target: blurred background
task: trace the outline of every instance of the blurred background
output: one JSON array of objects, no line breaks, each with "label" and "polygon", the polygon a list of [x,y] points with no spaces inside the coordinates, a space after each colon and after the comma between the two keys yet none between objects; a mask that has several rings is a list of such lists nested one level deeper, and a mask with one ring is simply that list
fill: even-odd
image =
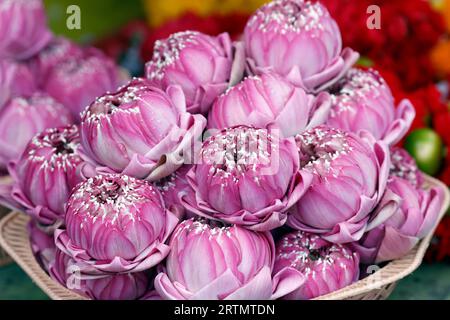
[{"label": "blurred background", "polygon": [[[414,156],[423,171],[440,179],[450,186],[450,153],[447,149],[450,144],[450,0],[321,0],[328,8],[340,26],[344,44],[362,53],[359,66],[376,68],[389,84],[396,99],[410,98],[416,109],[417,117],[407,138],[401,143]],[[158,39],[165,38],[174,32],[190,29],[212,34],[228,31],[234,39],[238,39],[250,14],[266,0],[105,0],[99,1],[77,0],[44,0],[52,30],[57,34],[63,35],[80,43],[93,45],[101,49],[137,77],[143,73],[144,64],[151,56],[154,42]],[[448,214],[439,227],[427,256],[427,260],[418,271],[401,283],[390,299],[450,299],[450,217]],[[10,265],[0,268],[0,298],[46,298],[43,294],[16,265]],[[381,29],[369,30],[366,25],[367,17],[367,7],[371,5],[378,5],[381,10]],[[66,21],[69,15],[66,11],[69,5],[78,5],[81,11],[81,30],[71,30],[67,28]]]}]

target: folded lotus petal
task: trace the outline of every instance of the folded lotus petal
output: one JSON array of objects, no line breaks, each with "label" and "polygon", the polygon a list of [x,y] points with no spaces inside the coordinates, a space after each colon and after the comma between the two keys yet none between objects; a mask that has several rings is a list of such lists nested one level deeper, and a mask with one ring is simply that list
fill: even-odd
[{"label": "folded lotus petal", "polygon": [[13,98],[23,96],[28,96],[36,91],[36,84],[32,74],[28,67],[24,64],[7,60],[0,60],[0,112],[8,101]]},{"label": "folded lotus petal", "polygon": [[190,170],[186,176],[189,183],[195,193],[195,201],[183,201],[183,205],[190,211],[202,216],[244,226],[255,231],[268,231],[283,225],[286,220],[286,211],[297,202],[307,190],[312,180],[312,175],[298,173],[298,153],[293,139],[281,139],[264,129],[257,129],[249,127],[240,126],[222,130],[217,134],[210,137],[204,142],[200,153],[202,160]]},{"label": "folded lotus petal", "polygon": [[123,81],[121,74],[118,68],[111,59],[98,50],[90,48],[84,50],[81,56],[76,54],[55,65],[49,71],[42,86],[44,90],[57,100],[70,109],[74,118],[78,122],[80,119],[80,114],[92,101],[106,92],[114,91]]},{"label": "folded lotus petal", "polygon": [[156,277],[154,282],[155,288],[157,292],[161,297],[164,300],[186,300],[190,297],[186,295],[182,295],[178,290],[176,286],[176,284],[172,283],[166,273],[159,273]]},{"label": "folded lotus petal", "polygon": [[266,73],[261,75],[247,78],[218,97],[212,107],[209,117],[208,128],[223,129],[239,125],[247,125],[259,128],[279,129],[285,138],[302,132],[309,126],[323,124],[327,119],[331,104],[327,93],[322,93],[316,98],[308,94],[302,89],[294,86],[281,77],[274,73]]},{"label": "folded lotus petal", "polygon": [[[169,38],[157,41],[154,48],[153,58],[146,65],[146,77],[163,89],[173,85],[178,85],[182,87],[187,99],[187,112],[207,114],[215,98],[222,93],[230,86],[238,82],[242,79],[244,71],[244,51],[241,44],[233,45],[228,34],[224,33],[215,37],[193,31],[185,31],[172,34]],[[197,68],[199,64],[203,68]]]},{"label": "folded lotus petal", "polygon": [[111,172],[120,173],[150,181],[156,181],[170,175],[186,162],[190,163],[191,151],[201,136],[207,120],[201,115],[193,115],[187,112],[183,92],[179,86],[169,86],[165,92],[153,86],[145,79],[134,79],[129,84],[113,94],[108,94],[99,98],[87,108],[83,115],[81,127],[83,151],[83,158],[90,164],[83,169],[83,174],[92,176],[98,173]]},{"label": "folded lotus petal", "polygon": [[245,45],[243,41],[237,41],[233,43],[233,50],[234,50],[233,54],[234,58],[232,66],[229,84],[229,87],[232,87],[238,84],[242,79],[246,69],[246,62]]},{"label": "folded lotus petal", "polygon": [[83,161],[77,152],[80,145],[79,132],[77,126],[71,125],[52,129],[48,129],[37,135],[29,142],[21,157],[9,164],[8,170],[14,181],[11,192],[11,197],[31,216],[45,226],[59,227],[64,221],[66,203],[72,190],[82,179],[78,172]]},{"label": "folded lotus petal", "polygon": [[380,245],[383,238],[384,238],[384,234],[385,230],[383,226],[379,226],[376,228],[371,230],[371,232],[367,232],[361,239],[360,241],[348,244],[351,249],[359,254],[361,263],[368,265],[375,263]]},{"label": "folded lotus petal", "polygon": [[0,46],[0,59],[16,59],[20,60],[29,58],[46,46],[53,36],[47,25],[45,10],[44,5],[42,0],[5,0],[0,3],[0,39],[2,39]]},{"label": "folded lotus petal", "polygon": [[272,295],[272,286],[271,269],[267,266],[261,269],[255,277],[245,284],[240,287],[232,293],[225,298],[225,300],[268,300]]},{"label": "folded lotus petal", "polygon": [[375,263],[379,263],[396,259],[400,258],[407,253],[421,240],[417,237],[405,235],[400,233],[395,229],[389,226],[386,226],[383,240],[377,254],[377,259],[376,257]]},{"label": "folded lotus petal", "polygon": [[342,52],[340,56],[330,63],[329,67],[325,70],[308,78],[303,77],[298,67],[296,65],[286,77],[290,82],[315,94],[322,92],[328,89],[342,78],[351,68],[355,64],[359,58],[359,54],[350,48],[345,48]]},{"label": "folded lotus petal", "polygon": [[131,261],[116,256],[112,260],[107,263],[100,261],[93,260],[87,251],[74,245],[68,237],[59,234],[55,237],[57,246],[60,250],[74,258],[79,263],[80,269],[83,274],[96,275],[107,273],[142,272],[155,266],[163,260],[168,254],[171,248],[163,243],[156,243],[145,250],[138,256]]},{"label": "folded lotus petal", "polygon": [[138,272],[147,270],[155,266],[163,260],[168,254],[171,248],[162,243],[157,243],[143,251],[140,255],[130,262],[120,257],[116,257],[109,263],[105,264],[97,262],[93,264],[88,263],[97,270],[102,272],[123,273],[124,271],[131,272]]},{"label": "folded lotus petal", "polygon": [[291,300],[310,299],[338,290],[351,284],[359,279],[359,255],[355,253],[348,247],[344,245],[332,244],[317,235],[309,234],[299,231],[284,235],[277,244],[277,249],[274,272],[281,272],[287,269],[291,272],[294,270],[300,274],[300,279],[293,283],[289,283],[292,290],[282,295],[282,298]]},{"label": "folded lotus petal", "polygon": [[158,190],[147,182],[122,175],[110,175],[91,178],[80,184],[74,189],[67,205],[66,220],[66,230],[56,230],[55,235],[55,242],[59,249],[79,263],[81,270],[84,274],[94,274],[139,272],[150,269],[162,261],[168,254],[170,249],[165,243],[178,222],[178,218],[171,212],[165,209],[163,199]]},{"label": "folded lotus petal", "polygon": [[439,187],[432,187],[424,197],[424,202],[422,206],[426,212],[422,224],[418,230],[417,235],[419,238],[423,238],[429,234],[436,226],[436,223],[439,217],[442,207],[444,200],[444,191]]},{"label": "folded lotus petal", "polygon": [[[394,193],[390,189],[386,189],[384,196],[380,202],[377,206],[377,208],[372,215],[365,231],[368,232],[382,224],[394,214],[398,209],[402,201],[400,197]],[[385,195],[390,194],[387,196]]]},{"label": "folded lotus petal", "polygon": [[54,241],[53,235],[49,234],[34,221],[32,219],[27,226],[27,230],[29,234],[31,247],[32,251],[34,255],[37,259],[44,270],[48,271],[49,264],[54,261],[56,252],[56,247]]},{"label": "folded lotus petal", "polygon": [[390,145],[396,145],[407,133],[411,127],[413,121],[416,115],[414,107],[409,100],[404,99],[400,103],[396,111],[396,118],[392,124],[383,140]]},{"label": "folded lotus petal", "polygon": [[386,212],[377,219],[372,214],[373,210],[378,203],[384,192],[389,171],[390,163],[388,147],[383,143],[376,141],[367,131],[363,137],[337,129],[324,126],[320,126],[296,136],[297,144],[300,156],[301,172],[312,175],[312,183],[297,203],[291,208],[287,223],[293,228],[307,232],[319,234],[327,240],[336,243],[345,243],[359,240],[367,229],[369,222],[372,229],[379,222]]},{"label": "folded lotus petal", "polygon": [[[276,288],[279,281],[274,286],[271,274],[275,249],[272,237],[269,232],[261,233],[253,232],[235,225],[223,225],[216,221],[200,219],[190,219],[182,222],[175,230],[170,241],[171,251],[167,258],[165,268],[161,268],[161,273],[155,278],[155,288],[163,299],[202,299],[206,300],[241,299],[269,299],[272,295],[272,288]],[[283,287],[288,285],[283,283]]]},{"label": "folded lotus petal", "polygon": [[249,20],[244,31],[244,37],[249,69],[252,74],[257,74],[271,70],[283,76],[295,85],[303,88],[309,92],[318,93],[330,86],[345,74],[357,60],[360,55],[348,48],[342,51],[342,41],[339,29],[327,10],[321,3],[298,0],[281,0],[268,3],[255,12]]},{"label": "folded lotus petal", "polygon": [[0,171],[5,170],[8,163],[19,158],[25,149],[29,141],[37,134],[48,128],[69,125],[73,120],[70,111],[47,95],[42,93],[37,92],[28,97],[19,97],[11,99],[0,112]]},{"label": "folded lotus petal", "polygon": [[228,268],[223,274],[219,276],[211,282],[201,289],[193,294],[189,299],[192,300],[224,300],[228,297],[227,294],[229,292],[233,292],[239,289],[240,283],[236,276],[231,272]]},{"label": "folded lotus petal", "polygon": [[356,241],[361,238],[366,230],[367,223],[367,219],[356,222],[350,222],[348,221],[337,224],[332,230],[321,235],[324,239],[330,242],[338,244],[343,244],[352,242]]},{"label": "folded lotus petal", "polygon": [[273,287],[272,291],[273,293],[271,299],[274,300],[279,299],[285,296],[290,294],[303,286],[306,280],[305,276],[301,272],[296,269],[292,267],[286,267],[274,273],[273,280]]},{"label": "folded lotus petal", "polygon": [[391,162],[389,149],[387,145],[383,142],[376,142],[373,146],[373,150],[375,154],[378,164],[379,170],[378,187],[377,192],[376,203],[380,201],[386,189],[390,172],[391,166]]},{"label": "folded lotus petal", "polygon": [[[343,49],[339,57],[329,70],[326,70],[323,72],[313,76],[310,78],[305,80],[306,87],[314,87],[313,93],[319,93],[330,88],[344,76],[357,62],[360,57],[360,54],[352,49],[347,47]],[[314,86],[314,84],[318,84],[320,86]]]}]

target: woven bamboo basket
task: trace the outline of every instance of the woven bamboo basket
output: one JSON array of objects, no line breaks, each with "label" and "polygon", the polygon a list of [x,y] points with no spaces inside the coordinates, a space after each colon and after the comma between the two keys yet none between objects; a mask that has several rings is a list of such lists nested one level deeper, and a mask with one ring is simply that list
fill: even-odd
[{"label": "woven bamboo basket", "polygon": [[[34,257],[32,253],[26,227],[30,217],[14,211],[0,221],[0,243],[10,255],[44,292],[51,298],[57,300],[84,300],[85,298],[67,289],[58,283],[52,280],[40,266]],[[347,287],[316,299],[320,300],[384,300],[392,293],[398,281],[415,271],[420,265],[432,238],[434,230],[430,234],[419,242],[415,248],[402,258],[389,263],[369,276]],[[450,203],[450,193],[445,185],[433,178],[427,177],[426,180],[429,186],[440,186],[446,191],[444,203],[440,213],[440,219],[444,216]]]},{"label": "woven bamboo basket", "polygon": [[[0,244],[0,267],[10,263],[12,262],[12,260],[2,248]],[[0,205],[0,220],[5,216],[11,211],[7,208]],[[0,183],[3,183],[9,181],[10,178],[8,177],[0,177]]]}]

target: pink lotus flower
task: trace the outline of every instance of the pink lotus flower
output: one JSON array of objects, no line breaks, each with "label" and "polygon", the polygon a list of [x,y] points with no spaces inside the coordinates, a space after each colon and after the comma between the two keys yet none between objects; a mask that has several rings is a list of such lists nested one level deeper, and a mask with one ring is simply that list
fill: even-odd
[{"label": "pink lotus flower", "polygon": [[49,233],[46,229],[39,225],[35,220],[31,220],[27,227],[30,239],[31,248],[34,255],[44,270],[47,271],[49,266],[55,259],[56,248],[54,240],[53,234]]},{"label": "pink lotus flower", "polygon": [[303,89],[296,87],[274,73],[270,73],[248,78],[232,88],[218,98],[215,102],[209,115],[208,128],[222,129],[239,125],[248,125],[260,128],[270,128],[279,129],[285,137],[289,137],[324,123],[327,119],[331,105],[328,94],[324,93],[319,94],[317,98],[307,94]]},{"label": "pink lotus flower", "polygon": [[347,47],[342,52],[342,40],[340,31],[335,21],[324,6],[318,2],[298,0],[280,0],[270,2],[259,9],[249,20],[244,32],[245,45],[250,69],[252,73],[258,73],[265,70],[270,69],[285,77],[296,85],[302,87],[311,92],[319,92],[328,87],[344,75],[349,68],[357,61],[359,55]]},{"label": "pink lotus flower", "polygon": [[31,140],[20,158],[9,165],[8,170],[15,182],[12,191],[12,197],[29,214],[40,223],[47,226],[53,225],[58,226],[64,222],[65,206],[72,190],[82,179],[79,173],[81,165],[83,162],[78,153],[80,139],[77,126],[72,125],[53,129],[48,129],[37,135]]},{"label": "pink lotus flower", "polygon": [[79,119],[82,111],[96,98],[110,91],[114,91],[121,83],[119,70],[112,60],[97,50],[91,49],[85,51],[84,56],[80,58],[75,56],[63,62],[58,64],[49,72],[43,85],[44,90],[71,110],[75,119]]},{"label": "pink lotus flower", "polygon": [[149,284],[149,276],[144,272],[121,274],[110,274],[95,276],[84,277],[80,271],[80,268],[75,260],[61,251],[57,249],[55,261],[50,266],[50,276],[64,286],[88,298],[98,300],[135,300],[140,298],[147,292],[147,288]]},{"label": "pink lotus flower", "polygon": [[191,211],[186,211],[182,203],[182,198],[189,203],[195,203],[195,195],[187,180],[186,176],[192,165],[185,165],[170,175],[162,179],[155,182],[154,184],[162,194],[167,209],[168,209],[181,219],[184,217],[193,217],[194,215]]},{"label": "pink lotus flower", "polygon": [[52,70],[59,64],[71,59],[81,59],[83,56],[83,50],[77,45],[68,39],[61,37],[54,37],[51,42],[36,55],[31,58],[28,63],[39,84],[45,84],[47,78]]},{"label": "pink lotus flower", "polygon": [[27,144],[34,135],[48,128],[58,126],[63,126],[72,122],[72,118],[70,112],[63,106],[47,95],[42,93],[36,93],[26,99],[21,97],[10,100],[0,113],[0,170],[5,169],[9,161],[17,159],[23,152]]},{"label": "pink lotus flower", "polygon": [[0,59],[26,59],[32,56],[41,50],[52,38],[52,34],[47,26],[46,16],[44,6],[42,0],[1,0],[0,5]]},{"label": "pink lotus flower", "polygon": [[152,60],[146,64],[146,77],[161,85],[164,90],[170,85],[180,85],[185,93],[187,102],[187,110],[192,113],[207,113],[214,99],[228,88],[241,80],[245,67],[244,50],[242,44],[233,45],[228,34],[224,33],[216,37],[192,31],[186,31],[172,34],[168,39],[156,41]]},{"label": "pink lotus flower", "polygon": [[36,91],[36,85],[33,78],[32,74],[25,64],[17,63],[11,61],[5,60],[0,60],[0,111],[11,98],[22,96],[28,96]]},{"label": "pink lotus flower", "polygon": [[58,248],[76,260],[83,273],[94,274],[139,272],[147,270],[161,262],[167,255],[170,248],[165,243],[178,222],[178,218],[171,212],[165,209],[162,197],[156,188],[142,180],[138,180],[124,175],[110,174],[91,178],[77,186],[74,190],[67,204],[66,219],[66,230],[58,229],[55,233],[55,241]]},{"label": "pink lotus flower", "polygon": [[388,86],[384,80],[376,71],[372,70],[365,71],[358,69],[352,69],[330,90],[334,93],[332,96],[332,110],[329,118],[327,122],[329,126],[341,129],[346,131],[358,133],[364,130],[369,132],[378,140],[382,140],[390,145],[394,145],[400,141],[408,131],[415,116],[415,110],[409,100],[403,100],[396,109],[395,102],[391,92]]},{"label": "pink lotus flower", "polygon": [[304,277],[296,270],[288,267],[281,270],[272,277],[275,250],[272,236],[268,233],[256,233],[237,226],[220,226],[211,221],[190,219],[184,221],[176,228],[170,242],[171,252],[167,258],[165,271],[156,276],[155,283],[155,288],[163,299],[180,300],[235,300],[249,299],[254,300],[275,299],[285,295],[297,289],[304,282]]},{"label": "pink lotus flower", "polygon": [[325,240],[335,243],[343,243],[357,241],[362,237],[364,232],[378,225],[392,213],[392,208],[388,207],[375,216],[371,214],[384,192],[389,172],[390,162],[388,147],[383,142],[375,142],[373,137],[368,136],[361,138],[355,134],[324,126],[320,126],[295,137],[300,155],[301,171],[305,175],[312,175],[313,182],[308,190],[292,209],[287,223],[295,229],[321,235]]},{"label": "pink lotus flower", "polygon": [[267,231],[281,226],[286,222],[288,209],[296,203],[308,187],[311,181],[308,176],[305,180],[299,172],[299,158],[293,138],[281,139],[266,130],[240,126],[223,130],[205,141],[200,151],[200,164],[196,165],[187,175],[188,180],[195,193],[195,204],[191,204],[186,201],[183,202],[187,209],[204,217],[222,220],[228,223],[241,225],[256,231]]},{"label": "pink lotus flower", "polygon": [[287,267],[292,267],[304,274],[306,278],[305,282],[300,288],[286,296],[284,299],[295,300],[303,300],[310,299],[327,294],[345,287],[355,282],[359,279],[359,257],[357,253],[353,253],[349,248],[343,245],[330,243],[316,235],[309,234],[299,231],[284,236],[277,244],[277,250],[274,268],[274,273]]},{"label": "pink lotus flower", "polygon": [[431,232],[437,223],[443,203],[444,194],[442,189],[436,186],[429,189],[424,189],[422,183],[422,176],[410,156],[403,150],[394,151],[395,166],[391,166],[391,172],[385,193],[375,212],[382,210],[391,202],[395,202],[397,206],[395,213],[381,225],[365,234],[361,240],[352,246],[361,254],[361,261],[367,264],[383,262],[400,258],[409,252],[419,241]]},{"label": "pink lotus flower", "polygon": [[[113,94],[108,94],[99,98],[86,109],[82,116],[82,122],[81,126],[83,150],[96,168],[98,172],[116,172],[151,181],[156,181],[169,175],[179,168],[184,162],[185,151],[189,151],[195,141],[201,137],[206,121],[202,115],[193,115],[187,112],[183,92],[178,86],[169,87],[166,92],[152,86],[144,79],[134,79],[129,84]],[[86,174],[91,176],[95,174],[86,168]]]}]

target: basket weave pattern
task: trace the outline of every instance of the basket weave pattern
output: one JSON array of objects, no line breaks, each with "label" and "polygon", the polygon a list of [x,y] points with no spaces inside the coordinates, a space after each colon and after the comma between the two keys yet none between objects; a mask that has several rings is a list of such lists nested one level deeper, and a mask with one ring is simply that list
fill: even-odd
[{"label": "basket weave pattern", "polygon": [[[12,262],[12,260],[8,255],[2,248],[0,245],[0,267],[10,263]],[[4,217],[9,213],[9,210],[7,208],[0,206],[0,220]]]},{"label": "basket weave pattern", "polygon": [[[0,244],[0,267],[10,263],[12,262],[12,260],[2,248]],[[0,220],[8,214],[11,210],[10,210],[7,208],[0,205]],[[0,176],[0,184],[5,183],[9,183],[10,179],[9,176]]]},{"label": "basket weave pattern", "polygon": [[[434,230],[430,234],[419,242],[417,246],[406,255],[400,259],[392,261],[385,266],[364,279],[342,289],[316,299],[320,300],[382,300],[387,298],[395,288],[398,281],[415,271],[420,265],[432,238]],[[39,265],[32,253],[26,227],[29,220],[28,216],[14,211],[4,218],[0,223],[0,243],[10,255],[49,297],[56,300],[79,300],[85,298],[67,289],[58,283],[52,280]],[[425,177],[429,186],[439,186],[446,189],[444,203],[440,213],[440,219],[444,216],[450,203],[450,194],[446,186],[440,182],[430,177]]]}]

